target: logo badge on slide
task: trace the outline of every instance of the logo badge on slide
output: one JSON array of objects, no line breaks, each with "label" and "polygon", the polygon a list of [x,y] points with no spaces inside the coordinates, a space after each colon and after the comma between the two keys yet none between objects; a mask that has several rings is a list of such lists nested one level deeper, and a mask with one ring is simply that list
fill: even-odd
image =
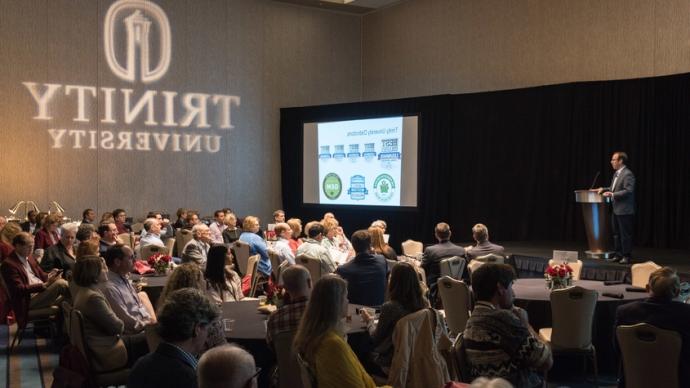
[{"label": "logo badge on slide", "polygon": [[341,160],[345,158],[346,156],[345,152],[344,151],[344,145],[334,145],[335,149],[333,154],[333,158],[337,160]]},{"label": "logo badge on slide", "polygon": [[365,160],[370,161],[376,158],[375,143],[366,143],[364,144],[365,148],[362,154]]},{"label": "logo badge on slide", "polygon": [[364,200],[366,195],[369,193],[365,186],[365,177],[361,175],[355,175],[350,178],[350,190],[349,188],[348,193],[351,199],[356,201],[360,200]]},{"label": "logo badge on slide", "polygon": [[380,175],[375,179],[373,187],[376,197],[380,200],[385,202],[391,199],[395,193],[395,182],[393,178],[389,175],[384,173]]},{"label": "logo badge on slide", "polygon": [[340,178],[337,174],[333,173],[328,173],[325,177],[322,183],[322,188],[324,193],[328,199],[333,200],[337,199],[341,195],[342,189],[342,183]]},{"label": "logo badge on slide", "polygon": [[331,159],[330,146],[328,145],[323,145],[321,146],[320,147],[320,151],[319,156],[318,156],[321,161]]},{"label": "logo badge on slide", "polygon": [[378,156],[379,160],[384,161],[388,161],[390,162],[399,160],[402,157],[399,151],[398,138],[393,138],[391,139],[385,139],[381,140],[382,144],[382,149]]}]

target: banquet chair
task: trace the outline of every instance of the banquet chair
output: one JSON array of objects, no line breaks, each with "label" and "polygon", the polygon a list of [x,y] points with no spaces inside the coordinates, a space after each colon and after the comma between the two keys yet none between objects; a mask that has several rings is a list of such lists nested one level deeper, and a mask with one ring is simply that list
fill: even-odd
[{"label": "banquet chair", "polygon": [[133,241],[133,237],[131,233],[122,233],[118,235],[118,237],[124,245],[126,245],[133,249],[134,246]]},{"label": "banquet chair", "polygon": [[648,261],[643,263],[635,264],[631,265],[632,286],[637,287],[645,288],[648,284],[651,273],[657,270],[663,268],[652,261]]},{"label": "banquet chair", "polygon": [[295,332],[284,332],[276,334],[273,338],[273,344],[276,355],[278,370],[278,388],[302,388],[303,386],[300,370],[300,366],[297,360],[296,354],[293,350],[292,344]]},{"label": "banquet chair", "polygon": [[172,238],[167,238],[164,242],[164,244],[167,250],[168,254],[172,256],[175,245],[175,238],[174,238],[170,237]]},{"label": "banquet chair", "polygon": [[157,324],[153,325],[150,324],[145,326],[144,330],[148,347],[149,349],[149,354],[155,351],[162,340],[160,336],[157,331]]},{"label": "banquet chair", "polygon": [[469,287],[463,282],[459,280],[453,279],[447,276],[443,276],[438,281],[438,291],[443,304],[447,323],[449,330],[452,335],[457,335],[463,332],[470,314],[471,302]]},{"label": "banquet chair", "polygon": [[[553,328],[543,328],[539,330],[539,336],[546,342],[550,344],[554,357],[557,353],[568,354],[582,354],[591,360],[595,377],[595,385],[598,385],[598,372],[596,350],[592,342],[592,326],[595,309],[598,297],[598,291],[590,290],[577,286],[564,289],[553,290],[550,295]],[[544,381],[547,382],[548,371],[544,371]]]},{"label": "banquet chair", "polygon": [[244,276],[248,273],[250,273],[248,270],[248,264],[250,253],[249,245],[246,243],[238,240],[233,244],[231,248],[233,255],[235,259],[236,267],[236,271],[242,275],[240,276]]},{"label": "banquet chair", "polygon": [[147,245],[142,248],[141,249],[140,260],[146,261],[149,257],[155,254],[157,254],[168,255],[169,253],[167,248],[166,247],[162,247],[155,245]]},{"label": "banquet chair", "polygon": [[138,234],[142,231],[143,227],[143,223],[142,222],[138,222],[131,225],[131,229],[133,233]]},{"label": "banquet chair", "polygon": [[454,279],[461,280],[465,267],[465,259],[459,256],[452,256],[452,257],[441,260],[439,264],[441,276],[447,276]]},{"label": "banquet chair", "polygon": [[254,297],[258,285],[257,270],[258,266],[258,262],[261,256],[257,254],[249,257],[247,265],[247,273],[251,275],[251,286],[250,291],[248,297]]},{"label": "banquet chair", "polygon": [[194,238],[190,230],[182,229],[178,229],[175,234],[175,241],[177,253],[178,255],[182,255],[182,253],[186,244]]},{"label": "banquet chair", "polygon": [[282,270],[279,256],[273,251],[268,249],[268,253],[272,268],[272,272],[275,282],[279,282],[280,277],[280,271]]},{"label": "banquet chair", "polygon": [[297,362],[299,366],[300,376],[303,388],[316,388],[317,386],[316,381],[316,377],[315,373],[312,368],[304,359],[298,352],[296,355]]},{"label": "banquet chair", "polygon": [[468,269],[470,275],[478,268],[484,264],[486,263],[484,262],[476,259],[471,261],[470,262],[467,266],[467,270]]},{"label": "banquet chair", "polygon": [[319,259],[313,258],[305,255],[301,255],[296,258],[296,263],[302,265],[307,268],[310,273],[312,284],[314,284],[321,278],[322,274],[321,267],[321,263]]},{"label": "banquet chair", "polygon": [[477,257],[472,261],[477,261],[485,263],[500,264],[504,264],[505,262],[505,256],[491,253],[491,254],[484,255],[482,256]]},{"label": "banquet chair", "polygon": [[[581,272],[583,267],[583,263],[580,259],[575,262],[571,262],[565,263],[573,269],[572,275],[572,279],[575,280],[580,280]],[[550,259],[548,263],[549,266],[553,266],[558,264],[562,264],[563,263],[552,259]]]},{"label": "banquet chair", "polygon": [[460,332],[453,342],[450,354],[451,358],[451,361],[448,368],[452,370],[452,378],[464,383],[471,383],[470,365],[466,357],[464,341],[464,333]]},{"label": "banquet chair", "polygon": [[403,255],[413,257],[423,253],[423,243],[409,239],[401,243]]},{"label": "banquet chair", "polygon": [[659,387],[670,388],[679,388],[678,369],[682,340],[677,332],[661,329],[645,323],[633,325],[622,325],[617,327],[616,334],[621,351],[626,387],[631,388]]}]

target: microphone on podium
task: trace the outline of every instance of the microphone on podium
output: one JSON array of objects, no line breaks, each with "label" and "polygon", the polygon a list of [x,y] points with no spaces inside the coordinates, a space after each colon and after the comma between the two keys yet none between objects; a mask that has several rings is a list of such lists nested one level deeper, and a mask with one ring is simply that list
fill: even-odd
[{"label": "microphone on podium", "polygon": [[590,187],[590,191],[591,190],[593,189],[600,174],[600,171],[598,171],[595,176],[593,181]]}]

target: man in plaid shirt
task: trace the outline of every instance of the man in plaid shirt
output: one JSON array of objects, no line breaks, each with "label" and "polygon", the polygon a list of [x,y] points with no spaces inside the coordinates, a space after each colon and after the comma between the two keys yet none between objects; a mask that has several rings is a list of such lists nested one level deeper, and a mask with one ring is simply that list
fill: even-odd
[{"label": "man in plaid shirt", "polygon": [[303,312],[305,311],[312,287],[312,283],[310,275],[307,269],[300,265],[293,265],[285,269],[282,274],[283,282],[286,292],[285,304],[272,313],[269,317],[267,323],[267,342],[272,346],[272,337],[280,333],[287,332],[295,332],[299,325]]}]

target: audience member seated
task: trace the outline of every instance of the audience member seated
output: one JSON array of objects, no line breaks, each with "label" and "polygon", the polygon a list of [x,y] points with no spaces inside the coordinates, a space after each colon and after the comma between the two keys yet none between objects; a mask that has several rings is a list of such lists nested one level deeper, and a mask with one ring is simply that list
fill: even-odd
[{"label": "audience member seated", "polygon": [[30,210],[27,214],[27,221],[21,223],[20,225],[22,231],[27,232],[33,235],[40,229],[37,222],[37,216],[38,212],[34,210]]},{"label": "audience member seated", "polygon": [[472,285],[477,301],[464,331],[464,348],[467,361],[469,365],[471,378],[482,377],[499,377],[507,380],[517,387],[531,387],[542,386],[539,377],[534,371],[543,371],[551,368],[553,361],[549,346],[541,341],[530,325],[526,311],[513,305],[514,293],[512,288],[515,274],[511,266],[504,264],[485,264],[472,273]]},{"label": "audience member seated", "polygon": [[291,237],[288,239],[290,248],[295,255],[297,250],[302,243],[301,235],[302,231],[302,223],[300,219],[296,218],[292,218],[287,221],[287,223],[290,227],[292,231]]},{"label": "audience member seated", "polygon": [[485,255],[492,254],[504,255],[504,247],[490,242],[488,229],[484,224],[478,223],[472,229],[472,236],[476,243],[474,246],[468,246],[466,249],[467,258],[471,260]]},{"label": "audience member seated", "polygon": [[681,336],[682,342],[679,370],[679,383],[681,387],[690,387],[690,305],[679,300],[680,290],[680,279],[673,268],[664,267],[655,271],[650,275],[647,287],[649,298],[644,300],[636,301],[617,307],[615,326],[624,325],[632,325],[640,323],[646,323],[661,329],[675,331]]},{"label": "audience member seated", "polygon": [[364,309],[360,309],[360,314],[367,325],[367,329],[373,341],[374,350],[372,359],[385,370],[390,368],[394,350],[392,336],[396,325],[399,320],[407,315],[429,307],[429,303],[426,299],[416,271],[411,264],[401,262],[395,265],[391,271],[388,287],[390,301],[384,303],[381,307],[381,313],[376,324],[374,317]]},{"label": "audience member seated", "polygon": [[92,209],[88,208],[83,211],[82,215],[82,219],[81,223],[84,224],[92,224],[95,222],[96,218],[96,212]]},{"label": "audience member seated", "polygon": [[78,228],[75,237],[77,241],[77,246],[83,242],[88,240],[95,239],[96,241],[100,241],[100,235],[98,235],[96,226],[93,224],[89,224],[81,223]]},{"label": "audience member seated", "polygon": [[77,247],[76,252],[76,261],[77,261],[84,257],[89,256],[93,256],[100,257],[99,244],[98,240],[90,239],[83,242]]},{"label": "audience member seated", "polygon": [[250,255],[260,254],[260,258],[258,264],[257,271],[264,277],[269,277],[272,271],[272,267],[268,253],[266,244],[264,240],[256,234],[260,229],[258,217],[248,216],[243,220],[243,232],[240,236],[239,240],[249,244]]},{"label": "audience member seated", "polygon": [[225,214],[223,210],[216,210],[214,213],[214,220],[209,226],[211,239],[214,244],[223,244],[224,242],[222,234],[224,230],[225,230],[227,226],[224,222]]},{"label": "audience member seated", "polygon": [[346,329],[342,322],[348,310],[347,282],[338,276],[330,274],[323,277],[316,282],[294,340],[294,346],[301,357],[315,374],[316,387],[359,387],[374,388],[375,384],[344,339]]},{"label": "audience member seated", "polygon": [[126,224],[126,220],[127,216],[124,209],[116,209],[112,212],[114,221],[117,228],[118,234],[126,233],[130,233],[131,229],[130,225]]},{"label": "audience member seated", "polygon": [[101,285],[101,289],[114,312],[124,323],[124,334],[134,334],[141,333],[144,329],[146,325],[155,323],[156,318],[153,314],[142,301],[139,295],[130,282],[129,275],[133,267],[133,252],[131,248],[125,245],[115,245],[107,250],[104,256],[107,265],[109,269],[108,276],[108,281]]},{"label": "audience member seated", "polygon": [[286,222],[285,219],[285,212],[282,210],[277,210],[273,212],[273,223],[277,224]]},{"label": "audience member seated", "polygon": [[321,241],[321,244],[332,252],[331,256],[334,256],[335,252],[341,253],[345,253],[344,258],[340,260],[334,257],[339,264],[346,261],[347,257],[350,257],[347,254],[349,250],[348,244],[337,238],[338,229],[339,225],[337,220],[335,218],[331,218],[321,222],[324,229],[323,238]]},{"label": "audience member seated", "polygon": [[15,250],[0,264],[0,271],[9,293],[11,305],[20,326],[25,325],[29,310],[40,309],[59,304],[60,300],[64,297],[69,297],[68,283],[60,277],[62,272],[56,268],[47,274],[42,270],[32,254],[34,246],[34,238],[31,234],[24,232],[19,232],[13,239],[12,243]]},{"label": "audience member seated", "polygon": [[101,224],[104,223],[114,223],[115,221],[114,217],[112,212],[106,212],[102,214],[101,220]]},{"label": "audience member seated", "polygon": [[99,252],[102,257],[107,250],[111,247],[122,243],[118,236],[117,228],[114,222],[103,222],[98,228],[98,233],[101,237],[99,243]]},{"label": "audience member seated", "polygon": [[397,261],[397,254],[393,248],[385,242],[383,235],[383,230],[379,227],[370,227],[368,230],[371,235],[372,239],[372,247],[375,254],[383,255],[387,260]]},{"label": "audience member seated", "polygon": [[155,218],[148,218],[143,222],[143,227],[144,233],[140,240],[140,248],[151,245],[162,247],[165,247],[165,245],[160,237],[161,229],[161,225],[159,220]]},{"label": "audience member seated", "polygon": [[292,230],[288,224],[283,222],[275,225],[275,231],[277,239],[273,247],[274,252],[275,251],[279,258],[280,263],[286,261],[291,265],[295,264],[295,258],[292,249],[291,249],[289,240],[292,236]]},{"label": "audience member seated", "polygon": [[438,242],[437,244],[425,248],[422,261],[422,268],[426,271],[427,283],[430,290],[432,302],[436,300],[437,281],[440,276],[440,261],[446,258],[456,256],[463,256],[465,252],[464,248],[450,242],[451,232],[450,226],[444,222],[436,224],[435,231],[435,236]]},{"label": "audience member seated", "polygon": [[42,227],[35,235],[34,249],[42,249],[44,250],[53,245],[57,244],[59,241],[59,235],[57,231],[60,224],[61,218],[55,214],[51,214],[46,217],[43,222]]},{"label": "audience member seated", "polygon": [[90,362],[96,371],[110,371],[133,365],[138,358],[148,353],[148,347],[144,333],[133,335],[123,335],[124,323],[116,316],[98,285],[107,282],[108,269],[102,259],[96,256],[88,256],[79,260],[74,267],[71,288],[74,292],[73,299],[73,307],[82,313],[84,320],[84,332],[86,345],[91,349],[93,358]]},{"label": "audience member seated", "polygon": [[234,345],[226,345],[209,350],[204,353],[199,361],[198,368],[198,384],[199,388],[257,388],[257,376],[261,369],[256,367],[254,359],[251,354],[240,348]]},{"label": "audience member seated", "polygon": [[285,269],[282,274],[283,285],[285,290],[284,301],[283,305],[271,314],[267,321],[267,329],[266,336],[267,342],[271,345],[274,337],[279,334],[285,332],[296,332],[303,314],[306,308],[312,287],[312,281],[308,270],[304,267],[300,265],[294,265]]},{"label": "audience member seated", "polygon": [[323,237],[324,227],[317,221],[312,221],[307,224],[305,230],[308,237],[304,242],[297,250],[296,257],[301,256],[305,256],[320,260],[322,274],[326,274],[334,272],[337,268],[336,264],[332,258],[330,252],[320,244]]},{"label": "audience member seated", "polygon": [[4,216],[0,216],[0,229],[4,228],[5,224],[6,226],[8,222],[7,220]]},{"label": "audience member seated", "polygon": [[191,228],[193,239],[191,240],[184,246],[181,258],[183,262],[192,262],[198,264],[202,269],[206,267],[207,256],[211,241],[209,227],[202,223],[197,223]]},{"label": "audience member seated", "polygon": [[62,234],[59,243],[52,246],[45,250],[44,256],[40,264],[41,268],[45,271],[50,271],[54,269],[63,270],[63,279],[69,279],[73,268],[76,262],[75,244],[78,227],[77,223],[69,223],[62,226]]},{"label": "audience member seated", "polygon": [[218,308],[208,300],[202,292],[196,289],[186,288],[172,292],[159,312],[159,322],[156,329],[162,340],[155,351],[139,359],[133,368],[129,376],[127,387],[132,388],[142,388],[197,387],[197,356],[203,351],[210,323],[218,318],[219,314]]},{"label": "audience member seated", "polygon": [[383,256],[371,254],[371,236],[367,230],[358,230],[352,234],[351,240],[356,253],[354,259],[347,263],[338,267],[336,273],[344,278],[348,283],[348,294],[350,303],[371,306],[378,306],[382,305],[384,301],[387,276],[389,270],[387,262]]},{"label": "audience member seated", "polygon": [[241,277],[227,265],[226,262],[232,262],[232,256],[226,246],[222,245],[214,245],[209,249],[208,258],[205,270],[206,285],[207,294],[212,301],[218,304],[225,302],[233,302],[241,300],[244,296],[241,289]]},{"label": "audience member seated", "polygon": [[199,216],[197,211],[192,210],[188,210],[184,228],[190,230],[196,225],[201,223]]},{"label": "audience member seated", "polygon": [[14,238],[18,233],[22,232],[20,226],[15,223],[9,223],[0,230],[0,263],[6,259],[11,254],[14,249],[12,242]]},{"label": "audience member seated", "polygon": [[222,233],[223,243],[227,244],[231,244],[238,240],[243,230],[237,227],[237,218],[234,213],[230,213],[225,214],[224,222],[226,226]]},{"label": "audience member seated", "polygon": [[383,220],[376,220],[371,223],[370,227],[377,227],[381,229],[383,234],[385,234],[387,227],[387,223]]},{"label": "audience member seated", "polygon": [[[170,276],[158,300],[158,309],[162,308],[165,302],[174,291],[185,288],[192,288],[203,291],[207,291],[207,287],[203,273],[197,264],[191,263],[186,263],[176,267]],[[222,322],[219,318],[211,322],[208,331],[207,339],[205,343],[204,349],[210,349],[227,343]],[[219,306],[219,303],[211,302]]]},{"label": "audience member seated", "polygon": [[173,225],[173,226],[176,230],[179,229],[187,229],[186,227],[187,209],[183,208],[178,208],[177,212],[176,213],[177,219]]}]

